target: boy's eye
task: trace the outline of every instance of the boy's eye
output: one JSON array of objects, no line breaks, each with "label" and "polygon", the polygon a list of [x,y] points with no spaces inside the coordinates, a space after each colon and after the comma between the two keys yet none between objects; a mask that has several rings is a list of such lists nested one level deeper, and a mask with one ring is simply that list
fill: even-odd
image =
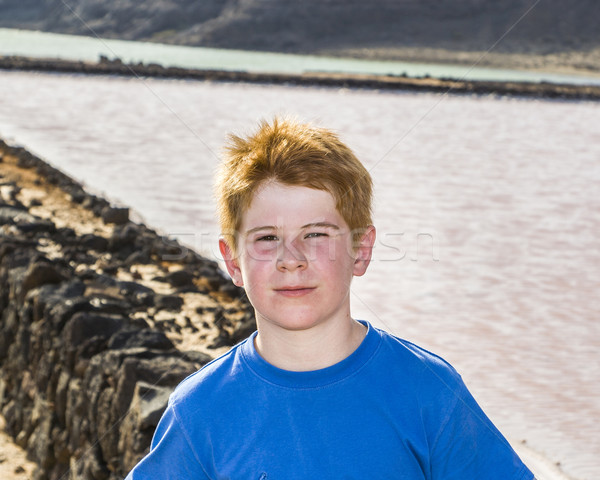
[{"label": "boy's eye", "polygon": [[304,238],[310,238],[327,237],[328,235],[328,234],[324,232],[313,232],[306,234]]},{"label": "boy's eye", "polygon": [[273,235],[264,235],[259,237],[255,240],[260,241],[276,241],[278,240],[277,236]]}]

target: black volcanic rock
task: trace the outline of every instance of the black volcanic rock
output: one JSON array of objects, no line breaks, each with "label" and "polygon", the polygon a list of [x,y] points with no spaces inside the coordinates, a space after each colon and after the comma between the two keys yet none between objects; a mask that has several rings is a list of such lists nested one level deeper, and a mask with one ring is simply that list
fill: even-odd
[{"label": "black volcanic rock", "polygon": [[[174,330],[181,333],[199,332],[203,320],[180,314],[185,295],[177,289],[190,288],[196,300],[221,305],[216,299],[224,297],[217,287],[201,293],[194,290],[193,279],[209,286],[205,273],[215,277],[216,264],[191,252],[168,264],[175,270],[169,273],[158,256],[165,243],[160,236],[148,228],[124,219],[123,225],[117,225],[107,216],[99,228],[97,218],[86,224],[90,211],[100,213],[109,205],[107,200],[84,193],[81,198],[73,199],[73,192],[83,191],[77,183],[20,147],[11,147],[0,140],[0,177],[3,183],[0,211],[0,411],[6,419],[6,430],[38,466],[32,478],[39,480],[58,480],[65,477],[121,480],[147,451],[153,432],[173,389],[180,381],[213,357],[201,351],[179,351],[174,339],[168,336]],[[245,312],[249,305],[238,302],[236,308],[228,302],[214,309],[229,314],[228,320],[214,318],[220,344],[226,347],[233,344],[237,332],[247,331],[254,326]],[[38,217],[18,200],[20,189],[33,185],[43,190],[61,188],[65,195],[41,195],[42,211],[51,212],[67,209],[73,223],[55,228],[55,215],[48,212],[49,218]],[[161,295],[145,284],[142,274],[135,275],[134,258],[144,259],[152,272],[166,273],[169,283],[162,283]],[[161,310],[173,312],[172,318],[154,317]],[[19,175],[15,173],[16,166],[24,170]],[[204,336],[213,329],[207,324]],[[89,211],[81,215],[85,203]],[[123,258],[132,262],[124,267]]]}]

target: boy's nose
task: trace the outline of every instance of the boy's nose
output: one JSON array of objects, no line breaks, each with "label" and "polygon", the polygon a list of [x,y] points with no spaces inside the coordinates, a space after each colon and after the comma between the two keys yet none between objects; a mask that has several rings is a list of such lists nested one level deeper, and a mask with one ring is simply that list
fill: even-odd
[{"label": "boy's nose", "polygon": [[279,253],[277,261],[277,266],[278,270],[283,271],[291,271],[295,270],[299,268],[306,268],[307,264],[307,260],[305,256],[297,249],[290,245],[283,244]]}]

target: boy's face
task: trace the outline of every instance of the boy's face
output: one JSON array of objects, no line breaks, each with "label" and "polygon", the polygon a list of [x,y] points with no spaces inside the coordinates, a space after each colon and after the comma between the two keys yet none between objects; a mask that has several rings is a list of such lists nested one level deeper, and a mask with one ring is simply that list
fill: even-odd
[{"label": "boy's face", "polygon": [[219,244],[229,272],[235,284],[244,287],[249,298],[255,309],[258,328],[282,328],[288,330],[304,330],[328,321],[345,320],[350,318],[349,290],[352,277],[364,274],[369,263],[375,236],[375,228],[369,227],[357,248],[352,248],[352,235],[347,224],[336,209],[334,198],[328,192],[299,186],[289,186],[275,182],[270,182],[259,187],[249,208],[244,215],[238,237],[237,258],[223,239]]}]

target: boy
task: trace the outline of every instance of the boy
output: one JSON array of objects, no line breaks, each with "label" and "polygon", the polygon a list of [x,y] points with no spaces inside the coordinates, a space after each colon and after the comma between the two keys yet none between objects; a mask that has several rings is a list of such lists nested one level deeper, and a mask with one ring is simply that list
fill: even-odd
[{"label": "boy", "polygon": [[530,480],[533,476],[475,402],[453,368],[437,356],[351,317],[349,294],[351,277],[363,275],[369,264],[376,234],[371,219],[372,182],[369,173],[336,135],[327,130],[277,118],[247,138],[233,137],[217,179],[217,198],[223,235],[219,244],[228,271],[236,285],[244,287],[255,310],[257,333],[182,382],[176,389],[157,428],[150,452],[130,474],[128,479],[295,480],[363,479]]}]

